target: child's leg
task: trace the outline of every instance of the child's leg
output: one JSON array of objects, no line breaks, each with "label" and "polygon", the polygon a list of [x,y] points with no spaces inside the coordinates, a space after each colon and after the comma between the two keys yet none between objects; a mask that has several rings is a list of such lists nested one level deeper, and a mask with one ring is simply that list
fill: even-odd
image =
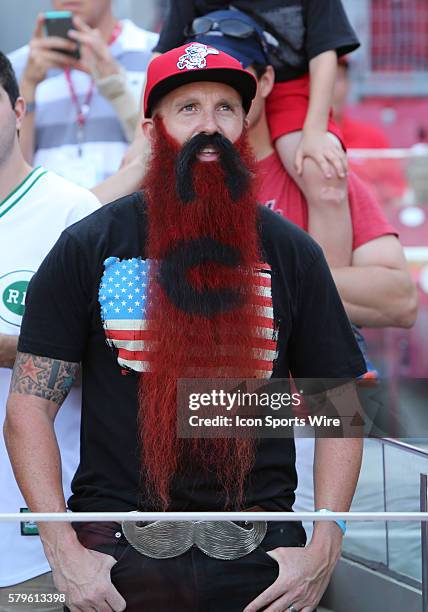
[{"label": "child's leg", "polygon": [[319,243],[323,250],[330,267],[342,267],[351,265],[353,232],[348,199],[348,187],[346,177],[342,179],[338,177],[336,172],[332,166],[332,176],[329,180],[324,176],[318,164],[310,158],[304,159],[302,175],[297,174],[294,164],[297,148],[303,132],[297,131],[283,135],[276,140],[275,146],[282,162],[305,196],[308,206],[308,230],[311,236]]}]

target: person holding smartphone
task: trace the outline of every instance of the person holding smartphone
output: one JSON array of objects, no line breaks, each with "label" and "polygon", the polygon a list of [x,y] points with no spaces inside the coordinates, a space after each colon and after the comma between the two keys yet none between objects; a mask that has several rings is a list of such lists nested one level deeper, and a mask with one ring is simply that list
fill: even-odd
[{"label": "person holding smartphone", "polygon": [[[9,60],[0,51],[0,420],[4,421],[6,400],[16,353],[28,284],[46,254],[64,229],[99,208],[100,204],[92,193],[62,178],[40,166],[34,168],[25,162],[20,148],[18,136],[25,113],[25,103],[21,95]],[[36,609],[40,612],[60,612],[63,607],[61,595],[55,590],[50,569],[43,550],[36,525],[29,521],[21,523],[0,522],[0,612],[18,612]],[[69,491],[71,478],[78,462],[81,390],[78,386],[73,388],[62,416],[55,426],[61,443],[63,483],[65,492]],[[27,506],[17,486],[3,441],[0,435],[0,512],[27,512]]]},{"label": "person holding smartphone", "polygon": [[[52,0],[52,8],[61,14],[39,14],[30,44],[9,54],[28,108],[21,130],[21,142],[27,161],[44,166],[79,184],[89,188],[102,181],[117,170],[133,132],[138,112],[138,102],[151,50],[157,40],[157,34],[139,28],[129,20],[118,21],[113,13],[111,0],[81,0],[71,5],[64,0]],[[66,30],[67,16],[63,11],[72,8],[72,14],[68,13],[71,30]]]}]

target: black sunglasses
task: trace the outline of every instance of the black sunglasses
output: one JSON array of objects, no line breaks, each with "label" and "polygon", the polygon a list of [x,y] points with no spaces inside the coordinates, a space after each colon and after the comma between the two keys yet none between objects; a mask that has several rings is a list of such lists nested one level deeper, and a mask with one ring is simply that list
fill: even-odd
[{"label": "black sunglasses", "polygon": [[264,54],[268,60],[268,50],[266,42],[255,27],[238,19],[230,18],[220,19],[219,21],[206,17],[199,17],[194,19],[191,25],[185,28],[184,33],[187,38],[206,34],[211,31],[218,31],[227,36],[242,39],[246,39],[251,37],[255,37],[261,45]]}]

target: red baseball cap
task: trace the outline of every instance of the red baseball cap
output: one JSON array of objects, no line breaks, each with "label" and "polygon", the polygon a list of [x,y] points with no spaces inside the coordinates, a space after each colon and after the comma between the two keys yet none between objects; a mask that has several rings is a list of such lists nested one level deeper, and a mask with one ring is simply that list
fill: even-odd
[{"label": "red baseball cap", "polygon": [[237,60],[226,53],[208,45],[196,42],[192,42],[171,50],[152,60],[147,71],[147,79],[144,97],[144,112],[146,117],[151,117],[153,106],[164,96],[175,89],[190,82],[207,81],[224,83],[234,88],[241,95],[244,111],[248,112],[257,89],[257,81],[251,73],[243,69],[241,65]]}]

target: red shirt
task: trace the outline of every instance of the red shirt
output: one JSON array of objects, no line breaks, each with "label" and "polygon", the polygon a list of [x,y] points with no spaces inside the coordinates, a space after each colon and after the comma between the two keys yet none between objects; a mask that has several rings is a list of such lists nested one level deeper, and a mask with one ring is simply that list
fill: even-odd
[{"label": "red shirt", "polygon": [[[384,205],[401,198],[406,189],[407,185],[403,167],[398,160],[393,159],[373,158],[368,159],[356,158],[349,158],[349,167],[364,181],[369,184],[379,202]],[[390,145],[385,134],[381,129],[366,122],[358,121],[345,115],[340,126],[343,137],[343,141],[347,149],[389,149]]]},{"label": "red shirt", "polygon": [[[306,231],[308,227],[308,213],[306,200],[296,184],[286,171],[283,166],[278,156],[275,152],[258,162],[259,178],[259,201],[288,219]],[[366,243],[381,236],[391,234],[398,236],[397,231],[387,220],[380,207],[369,189],[355,173],[350,172],[348,179],[350,209],[353,228],[353,250]]]},{"label": "red shirt", "polygon": [[346,115],[345,115],[339,125],[341,129],[344,141],[347,148],[378,148],[383,149],[390,148],[390,144],[384,132],[379,128],[371,124],[353,119]]}]

